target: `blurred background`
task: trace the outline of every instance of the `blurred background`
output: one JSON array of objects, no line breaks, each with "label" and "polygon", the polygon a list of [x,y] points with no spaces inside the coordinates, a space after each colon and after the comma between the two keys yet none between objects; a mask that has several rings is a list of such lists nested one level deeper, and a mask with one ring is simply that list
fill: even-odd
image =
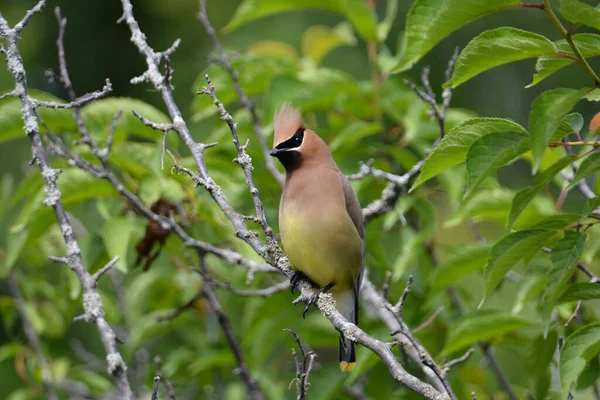
[{"label": "blurred background", "polygon": [[[162,354],[166,373],[175,383],[181,398],[242,398],[243,389],[231,372],[232,359],[224,344],[220,353],[198,341],[218,341],[218,326],[209,318],[204,319],[205,305],[197,304],[198,316],[185,315],[168,326],[156,327],[155,316],[186,302],[198,288],[172,270],[175,263],[180,272],[187,267],[177,254],[181,243],[173,240],[167,243],[167,254],[160,257],[146,276],[137,268],[124,278],[131,312],[140,324],[131,328],[127,358],[137,382],[141,382],[140,397],[148,396],[153,371],[152,356]],[[127,25],[115,23],[122,14],[119,0],[95,2],[71,0],[52,0],[23,32],[20,48],[27,71],[29,87],[66,99],[64,91],[45,77],[46,69],[58,70],[56,50],[57,24],[52,10],[58,5],[68,20],[65,43],[71,79],[78,95],[101,88],[108,77],[113,82],[112,96],[139,99],[165,112],[163,101],[147,84],[131,85],[130,79],[145,72],[145,62],[130,41]],[[299,310],[290,306],[291,295],[283,294],[271,300],[225,300],[227,310],[235,310],[231,319],[245,326],[238,331],[249,354],[250,365],[275,398],[295,396],[285,387],[294,374],[290,350],[294,343],[280,331],[282,327],[298,327],[303,338],[317,348],[326,372],[316,373],[312,379],[314,398],[350,398],[340,389],[344,378],[326,364],[335,358],[336,338],[325,320],[314,314],[302,325]],[[177,37],[183,40],[173,57],[175,98],[197,142],[220,138],[227,146],[226,131],[214,114],[205,112],[195,93],[202,84],[212,46],[197,17],[198,1],[133,0],[135,15],[151,46],[158,51],[168,48]],[[509,118],[526,127],[531,103],[542,91],[558,87],[578,88],[589,84],[589,79],[575,63],[563,69],[529,90],[523,88],[532,81],[535,59],[500,66],[477,76],[456,89],[452,100],[457,122],[474,115]],[[237,0],[208,0],[208,14],[226,50],[242,54],[258,42],[278,40],[301,52],[303,34],[313,25],[337,26],[344,18],[325,11],[301,10],[266,17],[226,33],[222,31],[241,3]],[[476,20],[445,39],[406,74],[392,78],[401,89],[403,77],[419,82],[423,66],[431,65],[431,84],[439,94],[448,60],[457,46],[462,48],[483,30],[509,25],[543,34],[553,40],[561,38],[545,14],[532,10],[509,10]],[[374,248],[368,257],[375,266],[372,280],[380,282],[386,269],[403,268],[399,276],[421,266],[421,279],[407,305],[407,316],[417,327],[442,303],[427,287],[431,261],[418,262],[423,255],[398,260],[398,251],[410,245],[409,236],[397,241],[397,225],[380,248]],[[79,302],[69,301],[69,313],[56,317],[62,328],[53,333],[46,315],[40,315],[41,333],[50,358],[63,361],[67,370],[77,364],[70,351],[75,337],[92,352],[102,355],[93,327],[69,324],[69,314],[76,312]],[[342,71],[360,82],[372,79],[365,42],[357,35],[354,44],[337,47],[325,55],[319,66]],[[13,358],[15,350],[0,351],[0,398],[43,398],[43,394],[32,391],[17,365],[29,362]],[[30,142],[24,137],[0,143],[0,178],[10,175],[17,184],[32,171]],[[368,395],[381,399],[391,392],[394,398],[413,398],[389,382],[386,370],[377,364],[369,378]],[[528,384],[523,363],[511,359],[519,336],[497,350],[511,380],[525,388]],[[378,155],[375,145],[372,152],[361,152],[357,141],[334,153],[345,173],[357,172],[359,161]],[[519,188],[531,181],[530,166],[522,160],[500,171],[498,178],[503,187]],[[218,148],[219,160],[210,161],[230,194],[242,196],[244,188],[224,182],[231,176],[243,183],[240,173],[219,167],[233,157],[232,150]],[[14,265],[31,276],[60,280],[58,266],[23,257]],[[100,237],[93,234],[105,220],[97,215],[107,210],[91,211],[89,203],[69,210],[82,219],[90,233],[86,242],[92,249]],[[473,242],[473,235],[464,225],[457,225],[434,233],[441,247]],[[267,199],[267,212],[272,225],[276,223],[279,189],[265,172],[258,171],[262,193]],[[411,1],[401,0],[385,47],[395,54]],[[456,382],[463,394],[471,391],[471,385],[497,389],[494,379],[480,371],[475,364],[465,367],[469,382]],[[453,202],[446,199],[448,188],[442,186],[428,193],[441,217],[433,226],[439,228],[451,217]],[[36,2],[29,0],[0,0],[0,11],[12,26]],[[23,339],[14,314],[7,311],[1,315],[0,344]],[[224,221],[216,216],[208,220],[214,226],[193,229],[198,236],[214,243],[232,233],[227,229],[214,227]],[[110,392],[111,377],[88,374],[83,367],[75,376],[100,392]],[[481,279],[465,282],[465,300],[470,307],[475,307],[483,289],[477,289]],[[419,338],[438,351],[443,346],[443,326]],[[213,268],[243,286],[245,274],[214,261]],[[499,308],[512,302],[516,288],[511,285],[489,302]],[[417,118],[428,141],[436,136],[435,124],[429,124],[424,107]],[[581,101],[576,108],[587,122],[598,110],[598,103]],[[361,186],[363,206],[379,195],[382,184]],[[13,89],[13,82],[4,65],[0,65],[0,93]],[[272,103],[261,97],[256,98],[266,125],[270,122]],[[502,236],[502,226],[495,223],[480,227],[485,235],[493,239]],[[1,308],[11,309],[6,283],[0,280]],[[107,314],[119,316],[119,305],[107,295]],[[25,294],[44,299],[30,304],[45,305],[44,290],[37,287]],[[332,122],[323,132],[331,145],[337,133]],[[394,163],[397,172],[409,168],[415,157]],[[574,193],[565,208],[581,206],[583,199]],[[370,228],[374,236],[384,224],[386,228],[398,222],[387,220]],[[193,204],[200,213],[211,207],[205,199]],[[241,129],[243,136],[253,138],[247,119]],[[42,250],[55,255],[60,245],[49,244]],[[132,238],[127,254],[128,264],[135,258]],[[385,15],[386,1],[377,2],[377,14]],[[375,323],[375,333],[385,338],[388,332]],[[4,221],[0,235],[5,243],[8,222]],[[271,342],[267,348],[257,345],[253,338]],[[106,260],[98,254],[91,265],[100,265]],[[248,201],[237,200],[239,207],[250,209]],[[145,226],[131,234],[139,240]],[[354,384],[362,379],[357,375],[344,384]],[[323,124],[323,117],[317,113],[310,117]],[[402,285],[395,285],[392,294],[401,293]],[[596,70],[600,64],[594,58],[590,62]],[[364,364],[367,369],[376,363],[372,360]],[[265,321],[254,323],[259,313]],[[427,143],[415,146],[424,151]],[[206,329],[198,332],[199,323]],[[123,316],[113,318],[122,322]]]}]

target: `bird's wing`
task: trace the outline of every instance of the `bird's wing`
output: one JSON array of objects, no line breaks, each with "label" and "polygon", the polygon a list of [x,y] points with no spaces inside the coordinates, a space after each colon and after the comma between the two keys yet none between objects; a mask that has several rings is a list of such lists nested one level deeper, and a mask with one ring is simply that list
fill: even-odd
[{"label": "bird's wing", "polygon": [[345,175],[340,172],[340,179],[342,183],[344,197],[346,209],[347,212],[354,224],[363,243],[362,254],[362,267],[359,275],[353,283],[355,295],[356,308],[358,306],[358,295],[362,280],[366,263],[366,242],[364,226],[364,220],[360,203],[357,196]]},{"label": "bird's wing", "polygon": [[346,210],[348,214],[352,220],[357,230],[359,235],[364,242],[365,238],[364,225],[364,220],[361,207],[358,198],[350,184],[347,178],[340,172],[340,179],[342,184],[345,204]]}]

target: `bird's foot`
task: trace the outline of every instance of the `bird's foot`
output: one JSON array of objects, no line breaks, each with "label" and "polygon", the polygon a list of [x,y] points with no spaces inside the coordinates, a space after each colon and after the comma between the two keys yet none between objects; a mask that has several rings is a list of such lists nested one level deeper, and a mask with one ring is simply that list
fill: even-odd
[{"label": "bird's foot", "polygon": [[318,300],[320,294],[325,293],[331,289],[335,284],[333,282],[318,290],[306,301],[306,305],[305,309],[303,313],[303,319],[305,319],[305,317],[311,305],[315,304]]},{"label": "bird's foot", "polygon": [[304,273],[300,271],[296,271],[290,280],[291,286],[291,291],[292,295],[294,295],[294,291],[298,284],[300,280],[304,279],[310,281],[312,284],[312,282]]}]

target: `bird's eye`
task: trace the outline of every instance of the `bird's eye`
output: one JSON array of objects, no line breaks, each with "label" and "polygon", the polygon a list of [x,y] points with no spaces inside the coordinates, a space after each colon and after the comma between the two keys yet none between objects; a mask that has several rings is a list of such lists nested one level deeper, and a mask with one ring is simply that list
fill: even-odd
[{"label": "bird's eye", "polygon": [[300,137],[295,137],[295,141],[297,144],[301,144],[302,141]]}]

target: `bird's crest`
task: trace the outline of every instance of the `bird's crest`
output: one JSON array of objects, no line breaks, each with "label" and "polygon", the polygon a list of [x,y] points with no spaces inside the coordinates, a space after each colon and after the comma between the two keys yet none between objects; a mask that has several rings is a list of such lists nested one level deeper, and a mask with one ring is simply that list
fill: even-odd
[{"label": "bird's crest", "polygon": [[301,111],[297,108],[294,108],[288,101],[282,105],[280,109],[275,111],[274,120],[274,146],[290,138],[295,133],[297,129],[303,126]]}]

